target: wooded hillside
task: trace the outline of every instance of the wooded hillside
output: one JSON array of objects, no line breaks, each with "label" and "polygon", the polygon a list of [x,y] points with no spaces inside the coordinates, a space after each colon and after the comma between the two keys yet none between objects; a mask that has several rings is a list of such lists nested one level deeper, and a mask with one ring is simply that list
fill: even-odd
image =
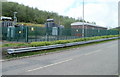
[{"label": "wooded hillside", "polygon": [[39,10],[39,9],[23,5],[24,4],[20,4],[13,2],[3,2],[2,5],[2,15],[5,16],[13,17],[13,12],[16,12],[14,11],[19,12],[17,14],[18,22],[34,23],[40,24],[44,24],[45,23],[47,18],[51,18],[55,19],[55,21],[58,25],[59,23],[60,20],[60,24],[63,25],[68,28],[72,22],[81,21],[82,23],[82,20],[77,20],[74,18],[70,18],[72,17],[58,15],[57,13],[53,12]]}]

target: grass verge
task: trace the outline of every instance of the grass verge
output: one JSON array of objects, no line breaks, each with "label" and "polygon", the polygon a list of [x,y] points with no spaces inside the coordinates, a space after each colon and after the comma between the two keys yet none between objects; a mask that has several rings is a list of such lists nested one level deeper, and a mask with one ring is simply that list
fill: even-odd
[{"label": "grass verge", "polygon": [[[82,47],[91,45],[95,44],[104,43],[112,40],[108,40],[106,41],[97,42],[85,44],[74,46],[61,48],[52,49],[48,50],[44,50],[31,52],[27,52],[15,54],[10,55],[8,54],[3,55],[3,59],[9,59],[22,57],[36,55],[38,55],[47,53],[60,51],[67,50],[74,48]],[[114,40],[116,40],[115,38]]]},{"label": "grass verge", "polygon": [[21,48],[26,47],[32,47],[45,46],[49,45],[62,44],[75,42],[86,41],[91,40],[95,40],[105,38],[118,37],[118,35],[108,35],[104,36],[98,36],[92,37],[80,38],[76,39],[64,40],[50,41],[46,41],[40,42],[42,41],[38,42],[24,43],[7,43],[2,45],[2,47],[9,47],[15,48],[19,48],[23,47]]}]

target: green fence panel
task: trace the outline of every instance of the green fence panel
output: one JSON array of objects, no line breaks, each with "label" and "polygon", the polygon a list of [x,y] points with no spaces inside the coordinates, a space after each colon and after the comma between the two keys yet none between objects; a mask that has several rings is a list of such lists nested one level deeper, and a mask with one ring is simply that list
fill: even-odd
[{"label": "green fence panel", "polygon": [[[20,26],[16,27],[1,27],[2,29],[2,40],[11,41],[26,42],[42,41],[47,41],[62,40],[66,40],[71,39],[82,38],[82,33],[83,29],[77,28],[61,28],[55,27],[57,28],[47,27],[48,28],[44,27],[30,26]],[[84,37],[102,36],[107,35],[116,35],[120,32],[119,31],[115,30],[108,30],[92,29],[84,29]],[[57,33],[54,33],[55,32]]]}]

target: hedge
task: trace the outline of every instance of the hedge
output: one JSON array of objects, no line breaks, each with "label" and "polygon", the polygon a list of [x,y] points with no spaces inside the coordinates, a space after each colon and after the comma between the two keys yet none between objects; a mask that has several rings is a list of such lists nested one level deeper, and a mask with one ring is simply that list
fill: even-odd
[{"label": "hedge", "polygon": [[84,41],[93,40],[105,38],[118,37],[118,35],[107,35],[105,36],[101,36],[91,37],[81,38],[68,40],[64,40],[50,41],[38,42],[24,43],[11,43],[3,44],[2,47],[21,47],[22,46],[31,47],[44,46],[58,44],[63,44],[67,43],[76,42]]}]

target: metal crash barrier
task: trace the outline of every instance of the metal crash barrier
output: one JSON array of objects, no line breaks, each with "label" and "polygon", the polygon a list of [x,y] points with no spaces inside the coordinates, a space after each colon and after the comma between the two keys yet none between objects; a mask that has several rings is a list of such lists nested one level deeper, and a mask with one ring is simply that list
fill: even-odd
[{"label": "metal crash barrier", "polygon": [[21,48],[13,49],[8,49],[7,52],[9,54],[19,53],[24,52],[37,51],[50,49],[57,48],[65,47],[78,45],[90,43],[103,41],[108,40],[116,39],[119,37],[113,37],[111,38],[107,38],[95,40],[84,41],[78,42],[69,43],[63,44],[50,45],[46,46],[34,47]]}]

